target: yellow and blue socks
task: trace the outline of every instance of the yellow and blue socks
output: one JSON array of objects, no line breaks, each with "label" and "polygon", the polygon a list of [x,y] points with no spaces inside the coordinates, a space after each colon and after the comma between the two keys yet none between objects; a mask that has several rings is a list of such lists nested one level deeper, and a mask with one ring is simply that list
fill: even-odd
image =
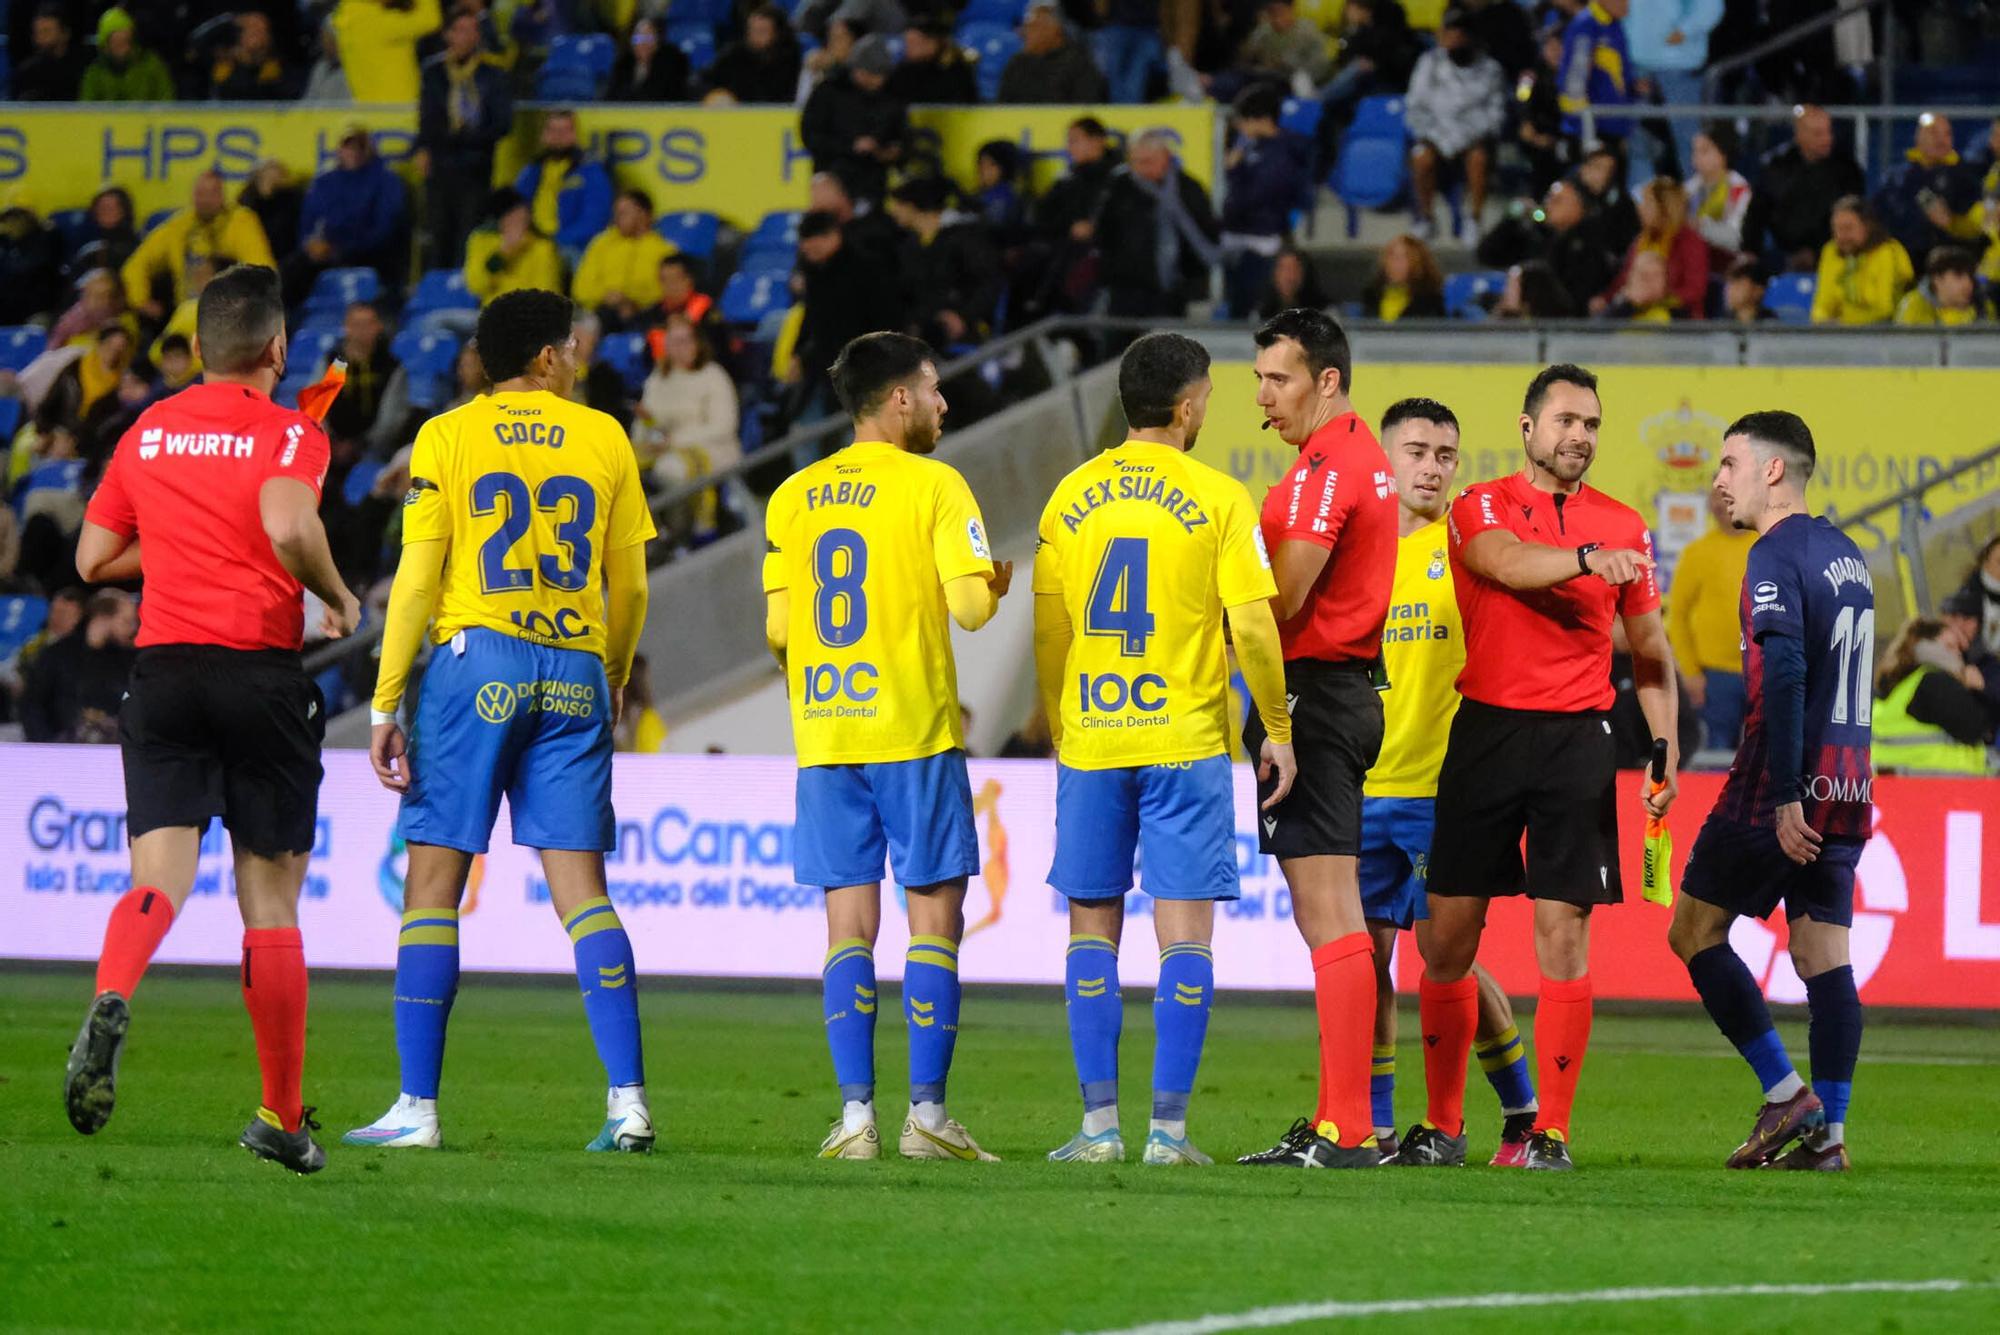
[{"label": "yellow and blue socks", "polygon": [[877,981],[872,949],[866,941],[854,937],[836,943],[829,949],[823,968],[823,1005],[827,1038],[842,1103],[845,1129],[853,1133],[874,1120],[874,1038],[877,1008]]},{"label": "yellow and blue socks", "polygon": [[957,945],[947,938],[921,935],[910,938],[904,973],[903,994],[909,1037],[910,1090],[911,1118],[934,1131],[944,1126],[946,1085],[959,1026],[961,996]]},{"label": "yellow and blue socks", "polygon": [[1083,1132],[1095,1136],[1118,1126],[1118,1052],[1123,1016],[1118,973],[1117,946],[1107,937],[1092,935],[1071,935],[1067,953],[1065,973],[1065,1002],[1073,1053],[1084,1110]]},{"label": "yellow and blue socks", "polygon": [[1475,1053],[1490,1084],[1499,1099],[1505,1116],[1537,1110],[1536,1094],[1523,1042],[1516,1026],[1509,1024],[1499,1035],[1475,1042]]},{"label": "yellow and blue socks", "polygon": [[1809,1009],[1809,1048],[1814,1090],[1825,1107],[1826,1129],[1813,1139],[1820,1146],[1844,1144],[1844,1125],[1863,1028],[1863,1014],[1851,965],[1843,965],[1805,980]]},{"label": "yellow and blue socks", "polygon": [[[1213,1003],[1215,962],[1209,946],[1193,942],[1176,942],[1162,949],[1154,1002],[1155,1052],[1152,1127],[1178,1140],[1185,1139],[1187,1107],[1201,1058]],[[1112,1058],[1115,1072],[1115,1040]]]},{"label": "yellow and blue socks", "polygon": [[576,970],[587,1018],[597,1050],[612,1088],[644,1085],[643,1053],[636,989],[636,973],[630,940],[608,898],[598,897],[584,902],[562,922],[572,942]]},{"label": "yellow and blue socks", "polygon": [[459,915],[458,909],[406,910],[399,937],[394,992],[394,1017],[402,1094],[411,1098],[434,1101],[438,1095],[446,1033],[460,974]]},{"label": "yellow and blue socks", "polygon": [[1396,1049],[1394,1045],[1377,1043],[1373,1047],[1370,1082],[1371,1119],[1378,1138],[1390,1136],[1395,1130],[1393,1103],[1396,1073]]},{"label": "yellow and blue socks", "polygon": [[1749,969],[1729,945],[1719,944],[1696,953],[1687,963],[1690,978],[1715,1024],[1751,1067],[1765,1093],[1766,1102],[1781,1102],[1794,1096],[1803,1085],[1776,1029],[1764,997]]}]

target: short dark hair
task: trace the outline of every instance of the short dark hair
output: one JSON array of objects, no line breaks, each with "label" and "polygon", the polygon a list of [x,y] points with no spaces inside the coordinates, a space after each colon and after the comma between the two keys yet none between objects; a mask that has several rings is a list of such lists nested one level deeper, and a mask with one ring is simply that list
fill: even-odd
[{"label": "short dark hair", "polygon": [[278,272],[270,266],[236,264],[215,275],[198,298],[196,328],[205,369],[222,374],[242,374],[255,369],[265,349],[284,330],[285,312]]},{"label": "short dark hair", "polygon": [[178,333],[171,333],[162,337],[157,347],[161,358],[177,353],[191,355],[191,344],[185,335]]},{"label": "short dark hair", "polygon": [[1726,429],[1725,436],[1745,435],[1768,451],[1777,453],[1786,460],[1788,472],[1796,468],[1801,486],[1810,479],[1816,465],[1816,450],[1811,432],[1801,417],[1789,411],[1767,410],[1742,415]]},{"label": "short dark hair", "polygon": [[1744,279],[1752,281],[1761,287],[1768,285],[1769,276],[1765,262],[1756,255],[1740,254],[1729,266],[1725,277],[1730,280]]},{"label": "short dark hair", "polygon": [[1978,271],[1978,261],[1970,250],[1961,246],[1948,245],[1934,248],[1928,257],[1925,268],[1926,276],[1933,279],[1945,273],[1956,273],[1975,278]]},{"label": "short dark hair", "polygon": [[488,380],[495,385],[525,373],[543,349],[565,344],[572,335],[575,308],[569,298],[559,293],[537,289],[520,289],[498,295],[479,314],[474,341]]},{"label": "short dark hair", "polygon": [[1548,366],[1532,379],[1525,393],[1522,412],[1531,419],[1537,417],[1552,387],[1557,384],[1568,384],[1598,394],[1598,380],[1595,374],[1587,369],[1571,363],[1559,363]]},{"label": "short dark hair", "polygon": [[383,313],[380,303],[374,300],[364,299],[349,302],[345,309],[346,313],[351,313],[358,309],[364,309],[375,315],[379,320],[383,318]]},{"label": "short dark hair", "polygon": [[879,409],[889,393],[919,376],[925,363],[936,363],[935,353],[923,340],[892,331],[878,331],[853,338],[842,350],[830,370],[833,387],[841,405],[851,418],[859,420]]},{"label": "short dark hair", "polygon": [[633,202],[646,211],[650,216],[654,211],[654,203],[649,193],[643,189],[634,187],[629,187],[619,191],[618,197]]},{"label": "short dark hair", "polygon": [[1109,137],[1109,130],[1102,121],[1095,117],[1086,115],[1076,118],[1069,123],[1066,129],[1080,131],[1094,138],[1105,139]]},{"label": "short dark hair", "polygon": [[[1236,97],[1232,109],[1237,118],[1246,120],[1263,119],[1277,120],[1282,114],[1284,97],[1280,89],[1275,85],[1265,82],[1257,82],[1245,89]],[[1276,2],[1289,4],[1291,0],[1276,0]]]},{"label": "short dark hair", "polygon": [[1135,430],[1170,426],[1177,406],[1189,387],[1208,375],[1211,359],[1207,348],[1190,337],[1173,332],[1153,332],[1136,339],[1125,351],[1120,362],[1118,381],[1120,400],[1129,426]]},{"label": "short dark hair", "polygon": [[1325,311],[1295,306],[1280,312],[1266,321],[1255,331],[1254,340],[1258,349],[1268,349],[1282,339],[1291,339],[1299,345],[1309,372],[1315,381],[1329,368],[1339,371],[1341,392],[1352,395],[1352,354],[1346,334],[1338,321]]},{"label": "short dark hair", "polygon": [[700,275],[692,259],[684,252],[677,251],[662,257],[660,267],[673,266],[682,269],[688,276],[691,281],[698,282]]},{"label": "short dark hair", "polygon": [[842,229],[838,217],[830,211],[820,210],[811,210],[802,215],[799,224],[798,235],[800,240],[810,239],[831,233],[839,233]]},{"label": "short dark hair", "polygon": [[1381,418],[1378,437],[1386,437],[1392,428],[1410,420],[1423,420],[1460,432],[1460,423],[1451,409],[1437,400],[1426,397],[1410,397],[1395,401]]},{"label": "short dark hair", "polygon": [[889,198],[923,213],[942,213],[948,204],[949,194],[947,186],[941,179],[933,177],[921,177],[907,181],[890,191]]}]

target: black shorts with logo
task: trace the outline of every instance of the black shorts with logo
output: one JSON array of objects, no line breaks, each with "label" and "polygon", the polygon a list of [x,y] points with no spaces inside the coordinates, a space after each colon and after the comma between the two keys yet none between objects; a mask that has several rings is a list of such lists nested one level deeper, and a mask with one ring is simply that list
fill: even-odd
[{"label": "black shorts with logo", "polygon": [[1427,888],[1433,896],[1468,897],[1528,896],[1586,906],[1621,902],[1622,888],[1618,854],[1615,741],[1605,712],[1557,713],[1502,708],[1463,700],[1452,724],[1439,779]]},{"label": "black shorts with logo", "polygon": [[169,827],[203,827],[220,815],[237,849],[266,857],[310,851],[314,844],[325,719],[324,699],[294,652],[237,650],[208,645],[160,645],[139,651],[120,713],[120,734],[131,837]]},{"label": "black shorts with logo", "polygon": [[[1285,663],[1286,688],[1298,773],[1291,792],[1275,810],[1263,811],[1262,804],[1276,788],[1276,775],[1258,784],[1260,851],[1283,860],[1313,856],[1359,856],[1363,779],[1378,757],[1384,737],[1383,706],[1370,674],[1372,664],[1358,660],[1331,661],[1300,659]],[[1254,769],[1266,732],[1253,706],[1246,721],[1242,740]]]}]

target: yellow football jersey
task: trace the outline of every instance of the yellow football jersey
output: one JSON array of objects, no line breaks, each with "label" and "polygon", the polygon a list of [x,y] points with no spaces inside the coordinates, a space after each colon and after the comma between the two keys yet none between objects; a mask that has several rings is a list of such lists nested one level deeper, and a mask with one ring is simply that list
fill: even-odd
[{"label": "yellow football jersey", "polygon": [[883,442],[858,442],[794,474],[773,494],[767,508],[763,589],[789,591],[788,687],[798,761],[801,766],[890,762],[923,758],[965,745],[944,585],[963,576],[993,572],[991,554],[978,507],[963,477],[948,465]]},{"label": "yellow football jersey", "polygon": [[1435,797],[1449,730],[1460,700],[1455,683],[1465,660],[1463,630],[1449,561],[1446,523],[1442,519],[1399,539],[1393,587],[1381,650],[1390,687],[1383,695],[1385,738],[1377,762],[1364,779],[1364,795],[1381,797]]},{"label": "yellow football jersey", "polygon": [[1061,763],[1075,769],[1101,769],[1193,761],[1227,753],[1229,746],[1229,672],[1224,649],[1224,609],[1273,597],[1276,591],[1254,506],[1242,483],[1168,445],[1130,440],[1079,466],[1061,482],[1040,518],[1033,592],[1061,596],[1073,629],[1061,696]]},{"label": "yellow football jersey", "polygon": [[604,554],[646,541],[656,534],[629,439],[613,418],[546,391],[487,395],[427,421],[417,435],[411,458],[412,485],[403,509],[403,541],[445,539],[449,547],[433,635],[440,643],[461,629],[479,626],[535,642],[602,654],[605,647]]}]

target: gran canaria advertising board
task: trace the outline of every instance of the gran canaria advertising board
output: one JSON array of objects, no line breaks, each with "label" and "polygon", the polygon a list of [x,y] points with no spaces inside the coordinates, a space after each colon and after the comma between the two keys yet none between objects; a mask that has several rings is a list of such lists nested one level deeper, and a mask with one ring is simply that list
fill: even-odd
[{"label": "gran canaria advertising board", "polygon": [[[794,765],[776,756],[619,756],[615,768],[617,847],[608,861],[609,890],[628,926],[640,971],[654,975],[816,978],[826,949],[820,893],[792,881]],[[2000,1007],[2000,891],[1982,873],[2000,865],[2000,784],[1982,780],[1884,779],[1874,782],[1878,827],[1860,863],[1852,955],[1863,1000],[1872,1005],[1978,1008]],[[0,958],[93,960],[112,904],[129,886],[123,789],[115,747],[0,746]],[[967,981],[1046,985],[1057,1008],[1068,935],[1065,903],[1044,883],[1053,850],[1055,767],[1051,761],[972,761],[971,775],[983,864],[968,893],[962,972]],[[396,827],[396,801],[376,784],[363,752],[328,752],[319,826],[301,911],[308,962],[318,967],[394,969],[406,854]],[[1309,990],[1313,980],[1277,864],[1257,851],[1252,776],[1239,765],[1235,776],[1240,899],[1220,906],[1214,939],[1218,985],[1232,989]],[[574,965],[534,855],[511,844],[504,816],[489,853],[476,863],[465,906],[461,949],[467,969],[567,974]],[[1599,997],[1692,1001],[1685,971],[1666,946],[1667,911],[1636,901],[1641,847],[1637,772],[1620,775],[1626,903],[1593,917],[1593,979]],[[225,838],[212,830],[204,845],[196,891],[161,948],[161,961],[230,966],[241,952]],[[1480,959],[1512,993],[1533,994],[1538,978],[1526,901],[1496,901]],[[1784,950],[1784,925],[1739,920],[1731,937],[1773,1000],[1799,1002],[1805,994]],[[1689,774],[1670,822],[1677,848],[1687,849],[1719,788],[1719,775]],[[1128,986],[1151,985],[1157,973],[1148,931],[1135,923],[1121,971]],[[902,913],[889,902],[876,954],[886,977],[899,976],[906,939]],[[1402,987],[1414,989],[1417,965],[1407,939],[1395,962]],[[1152,903],[1140,890],[1128,899],[1128,913],[1143,919]]]},{"label": "gran canaria advertising board", "polygon": [[[1605,418],[1589,482],[1641,511],[1651,525],[1667,576],[1680,550],[1709,526],[1706,499],[1727,424],[1746,412],[1779,407],[1800,413],[1814,431],[1820,461],[1810,488],[1814,507],[1845,515],[1893,495],[1999,443],[2000,370],[1667,367],[1607,365],[1596,368]],[[1525,386],[1539,368],[1525,365],[1365,364],[1354,367],[1355,407],[1373,423],[1397,398],[1435,397],[1451,408],[1463,424],[1460,486],[1517,471],[1525,461],[1517,424]],[[1196,454],[1242,480],[1258,498],[1287,471],[1297,453],[1274,433],[1261,430],[1254,375],[1248,363],[1219,363],[1212,369],[1215,388]],[[1934,491],[1930,505],[1940,511],[2000,489],[2000,463],[1991,463]]]}]

